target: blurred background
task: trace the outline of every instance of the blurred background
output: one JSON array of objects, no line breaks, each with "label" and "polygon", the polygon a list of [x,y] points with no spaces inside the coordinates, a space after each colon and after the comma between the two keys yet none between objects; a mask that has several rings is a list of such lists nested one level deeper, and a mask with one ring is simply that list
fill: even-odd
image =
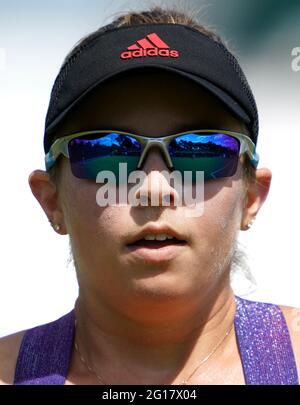
[{"label": "blurred background", "polygon": [[259,167],[269,167],[274,174],[270,194],[251,230],[240,233],[240,242],[248,257],[248,263],[256,282],[256,288],[249,286],[240,276],[234,280],[235,292],[253,299],[300,307],[300,266],[299,262],[300,198],[298,173],[300,157],[300,70],[292,70],[293,49],[300,46],[300,0],[279,1],[273,0],[200,0],[174,1],[48,0],[6,1],[0,0],[0,103],[1,155],[0,162],[2,191],[1,201],[0,336],[52,320],[64,314],[72,308],[77,295],[77,284],[69,253],[68,236],[58,236],[50,227],[46,217],[32,195],[27,182],[29,173],[36,168],[44,168],[44,155],[42,141],[45,117],[52,85],[65,56],[77,41],[83,36],[112,20],[116,12],[131,10],[141,10],[155,4],[170,6],[178,4],[198,11],[199,21],[216,28],[218,33],[226,39],[230,48],[238,58],[247,76],[256,98],[260,115],[260,134],[257,147],[261,158]]}]

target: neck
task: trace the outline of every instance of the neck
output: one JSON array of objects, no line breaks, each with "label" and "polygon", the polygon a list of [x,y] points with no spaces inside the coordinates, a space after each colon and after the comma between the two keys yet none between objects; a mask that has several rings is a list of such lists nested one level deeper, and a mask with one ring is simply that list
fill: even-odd
[{"label": "neck", "polygon": [[[234,320],[235,308],[234,294],[228,284],[220,293],[202,295],[196,306],[183,316],[180,311],[172,310],[172,316],[158,322],[145,314],[143,322],[128,318],[102,303],[96,301],[85,299],[84,294],[80,294],[76,304],[75,312],[77,321],[76,332],[76,340],[82,354],[92,368],[110,384],[123,383],[160,383],[167,380],[177,380],[178,374],[185,380],[188,370],[192,370],[199,361],[207,356],[230,329]],[[217,350],[210,362],[218,360]],[[119,374],[116,378],[116,364],[118,365]],[[174,316],[174,312],[180,316]]]}]

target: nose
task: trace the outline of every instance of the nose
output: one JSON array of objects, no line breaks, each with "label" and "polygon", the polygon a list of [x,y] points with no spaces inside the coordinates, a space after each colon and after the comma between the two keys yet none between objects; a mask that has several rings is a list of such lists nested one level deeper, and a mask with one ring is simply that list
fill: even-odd
[{"label": "nose", "polygon": [[140,205],[145,206],[175,206],[179,199],[179,195],[175,188],[171,186],[170,177],[170,172],[161,151],[156,147],[152,147],[148,152],[141,168],[140,169],[145,173],[145,177],[139,189],[136,191],[135,196],[140,201]]}]

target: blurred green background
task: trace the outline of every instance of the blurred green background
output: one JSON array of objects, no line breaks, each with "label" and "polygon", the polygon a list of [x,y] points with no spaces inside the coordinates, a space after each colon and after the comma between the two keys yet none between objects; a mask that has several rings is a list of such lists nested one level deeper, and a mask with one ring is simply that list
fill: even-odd
[{"label": "blurred green background", "polygon": [[238,46],[239,53],[244,56],[265,52],[265,44],[270,43],[272,53],[276,49],[279,55],[285,47],[296,47],[295,40],[296,38],[300,44],[300,0],[294,0],[283,1],[277,0],[210,0],[208,3],[200,0],[193,0],[186,2],[196,7],[203,7],[204,19],[209,21],[217,27],[219,32],[229,39],[234,39],[234,43]]}]

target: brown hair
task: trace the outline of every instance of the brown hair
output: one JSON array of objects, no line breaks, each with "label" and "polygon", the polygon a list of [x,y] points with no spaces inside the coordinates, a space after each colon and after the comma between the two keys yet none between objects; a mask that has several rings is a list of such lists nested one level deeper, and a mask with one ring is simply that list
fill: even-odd
[{"label": "brown hair", "polygon": [[[184,11],[184,7],[178,5],[178,6],[167,7],[153,6],[148,10],[139,12],[135,11],[119,12],[113,15],[119,15],[108,25],[104,26],[82,38],[66,56],[61,67],[60,72],[65,69],[71,59],[74,58],[78,51],[84,46],[93,40],[100,32],[104,32],[110,29],[126,26],[130,26],[144,24],[166,23],[173,24],[182,24],[187,25],[197,30],[203,34],[217,42],[225,45],[225,41],[220,38],[213,28],[200,24],[197,20],[197,14],[200,12],[189,8]],[[255,168],[250,164],[250,159],[246,155],[244,162],[243,176],[247,183],[254,182],[256,178],[255,173]],[[58,161],[49,172],[52,181],[56,182],[58,179],[58,170],[54,168],[58,166]]]}]

